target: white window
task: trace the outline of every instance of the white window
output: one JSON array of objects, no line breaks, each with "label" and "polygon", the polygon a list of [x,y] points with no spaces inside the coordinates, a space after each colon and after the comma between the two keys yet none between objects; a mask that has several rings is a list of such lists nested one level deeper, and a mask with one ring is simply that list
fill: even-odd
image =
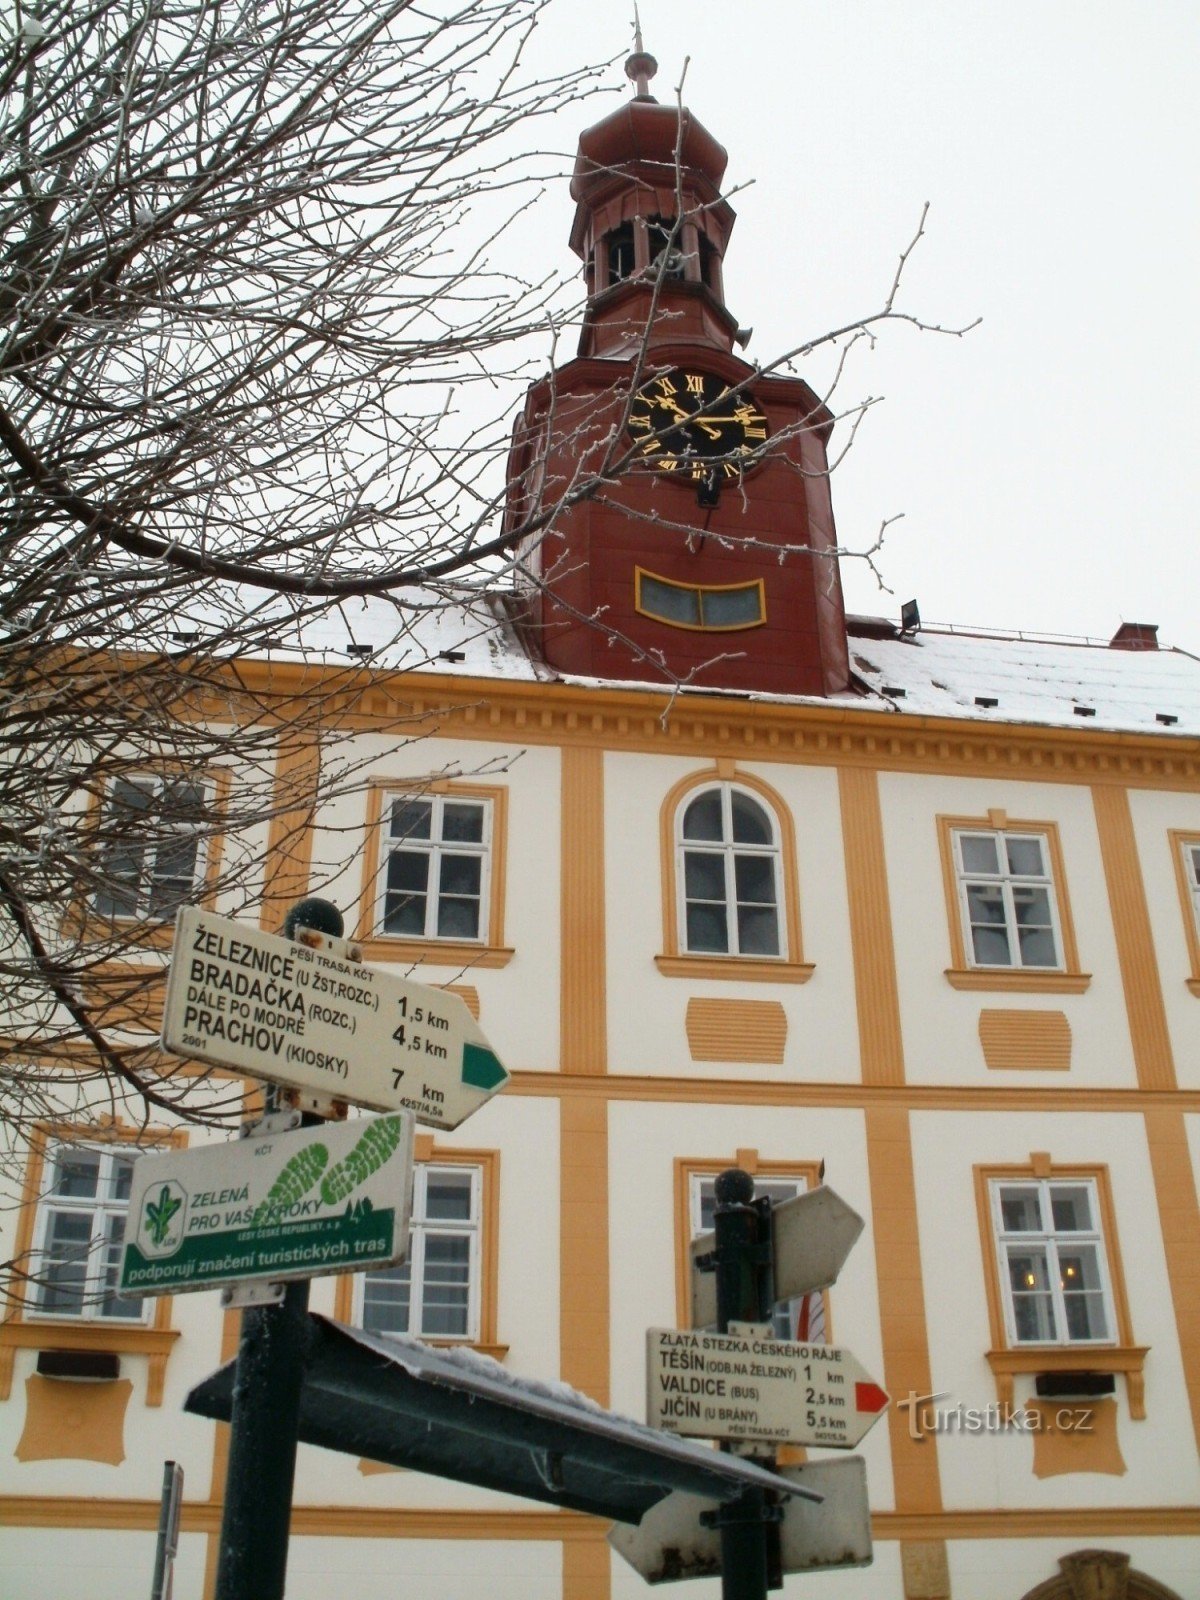
[{"label": "white window", "polygon": [[1061,969],[1061,943],[1047,840],[1042,834],[1001,831],[955,830],[953,837],[959,896],[968,962],[975,967],[1031,969]]},{"label": "white window", "polygon": [[39,1204],[27,1310],[29,1315],[63,1317],[97,1321],[143,1322],[146,1302],[142,1297],[123,1297],[116,1292],[135,1153],[121,1147],[56,1144],[48,1148],[46,1162],[47,1187]]},{"label": "white window", "polygon": [[386,799],[378,931],[385,935],[423,939],[482,940],[487,936],[489,877],[492,830],[492,802],[448,794],[425,797],[393,796]]},{"label": "white window", "polygon": [[[823,1293],[818,1292],[780,1302],[773,1308],[773,1320],[776,1338],[807,1343],[826,1343],[825,1299]],[[715,1176],[692,1174],[690,1181],[690,1202],[692,1237],[714,1230]],[[754,1187],[755,1198],[769,1197],[774,1207],[808,1189],[806,1178],[756,1179]]]},{"label": "white window", "polygon": [[990,1190],[1010,1343],[1067,1345],[1114,1342],[1115,1322],[1094,1179],[991,1180]]},{"label": "white window", "polygon": [[769,811],[758,799],[729,783],[722,783],[698,791],[677,813],[678,886],[681,899],[680,924],[684,931],[683,948],[688,953],[772,957],[781,954],[780,907],[780,850],[774,821]]},{"label": "white window", "polygon": [[415,1169],[410,1254],[403,1264],[362,1275],[359,1321],[366,1330],[380,1334],[411,1334],[430,1339],[479,1340],[480,1312],[482,1171],[479,1167],[455,1164],[419,1163]]},{"label": "white window", "polygon": [[204,876],[203,828],[207,798],[203,782],[180,777],[155,777],[118,778],[105,800],[100,827],[99,883],[93,894],[93,908],[105,917],[171,919]]},{"label": "white window", "polygon": [[1190,897],[1194,922],[1198,935],[1200,935],[1200,840],[1185,839],[1181,844],[1185,880]]}]

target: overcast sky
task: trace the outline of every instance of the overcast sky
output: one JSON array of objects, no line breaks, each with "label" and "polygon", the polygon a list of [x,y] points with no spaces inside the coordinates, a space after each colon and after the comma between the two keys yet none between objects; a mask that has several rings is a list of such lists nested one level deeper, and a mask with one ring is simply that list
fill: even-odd
[{"label": "overcast sky", "polygon": [[[1200,214],[1195,173],[1200,141],[1200,9],[1193,0],[824,0],[639,0],[645,45],[661,63],[653,92],[670,100],[689,56],[683,99],[730,152],[728,185],[751,185],[732,199],[739,218],[725,266],[728,305],[755,332],[747,354],[761,361],[881,306],[898,258],[930,201],[926,235],[908,266],[902,306],[936,324],[982,323],[962,340],[893,325],[853,360],[840,402],[881,396],[832,487],[840,537],[850,547],[869,543],[883,518],[904,514],[889,534],[882,567],[893,594],[881,593],[858,561],[843,566],[848,609],[898,616],[900,601],[916,597],[924,620],[1108,638],[1123,619],[1160,624],[1159,641],[1200,652],[1200,452],[1196,436]],[[538,50],[562,61],[624,50],[631,34],[632,0],[559,0]],[[538,209],[539,248],[565,253],[572,208],[565,190]],[[617,101],[583,102],[561,127],[564,147]],[[815,356],[800,371],[820,391],[828,379],[829,359]]]}]

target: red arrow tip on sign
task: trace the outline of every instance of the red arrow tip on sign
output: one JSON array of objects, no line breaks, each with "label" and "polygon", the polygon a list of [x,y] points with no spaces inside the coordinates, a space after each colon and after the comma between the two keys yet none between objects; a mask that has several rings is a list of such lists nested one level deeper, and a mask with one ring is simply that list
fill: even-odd
[{"label": "red arrow tip on sign", "polygon": [[857,1411],[875,1415],[886,1408],[889,1402],[889,1397],[883,1389],[872,1381],[855,1383],[855,1407]]}]

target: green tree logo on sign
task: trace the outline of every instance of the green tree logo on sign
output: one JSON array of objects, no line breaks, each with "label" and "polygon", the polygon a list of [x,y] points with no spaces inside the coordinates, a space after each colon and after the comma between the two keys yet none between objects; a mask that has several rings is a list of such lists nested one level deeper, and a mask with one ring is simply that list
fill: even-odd
[{"label": "green tree logo on sign", "polygon": [[179,1248],[183,1238],[187,1194],[175,1180],[168,1180],[149,1191],[143,1200],[139,1231],[139,1242],[144,1255],[160,1257],[172,1254]]}]

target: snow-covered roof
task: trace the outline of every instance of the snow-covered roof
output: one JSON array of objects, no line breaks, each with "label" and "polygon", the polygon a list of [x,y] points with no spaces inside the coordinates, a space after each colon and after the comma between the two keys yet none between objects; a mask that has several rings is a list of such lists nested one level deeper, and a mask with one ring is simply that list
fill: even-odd
[{"label": "snow-covered roof", "polygon": [[875,637],[850,634],[850,666],[876,706],[887,704],[902,713],[1080,728],[1188,735],[1200,735],[1200,659],[1177,649],[1130,650],[1091,642],[986,634],[938,628],[923,628],[903,636]]},{"label": "snow-covered roof", "polygon": [[[879,619],[848,618],[850,666],[855,680],[850,691],[825,698],[755,695],[777,702],[891,710],[896,713],[1068,728],[1197,736],[1200,732],[1200,657],[1178,649],[1118,648],[1103,642],[926,625],[906,633]],[[157,623],[148,608],[127,620],[129,643],[151,648],[182,648],[192,627],[195,643],[263,659],[392,672],[428,672],[511,682],[551,681],[661,695],[671,684],[618,678],[595,679],[559,674],[531,654],[515,621],[519,608],[513,591],[484,585],[449,584],[388,595],[319,602],[212,585],[196,592],[184,606],[164,605]],[[720,696],[722,691],[698,685],[679,692]],[[1154,629],[1135,630],[1152,638]]]}]

